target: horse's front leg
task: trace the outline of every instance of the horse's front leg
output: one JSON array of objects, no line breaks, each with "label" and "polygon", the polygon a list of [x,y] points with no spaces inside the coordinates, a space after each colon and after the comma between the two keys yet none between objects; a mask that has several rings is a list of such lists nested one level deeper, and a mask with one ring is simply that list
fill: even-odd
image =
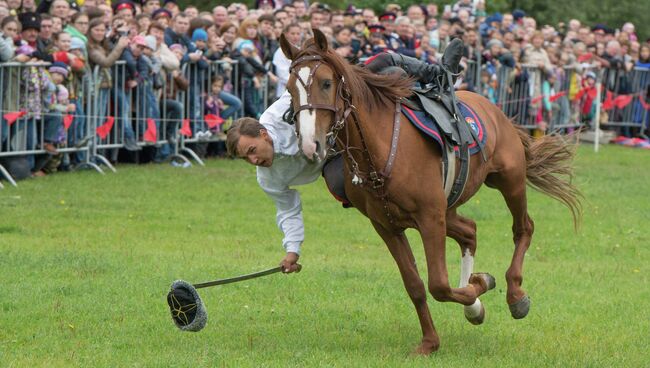
[{"label": "horse's front leg", "polygon": [[416,348],[414,354],[429,354],[439,349],[440,342],[431,317],[427,303],[427,293],[423,282],[418,273],[416,266],[414,257],[406,236],[402,230],[396,233],[386,229],[376,222],[371,220],[374,227],[386,244],[397,264],[407,292],[415,307],[421,327],[423,336],[421,342]]},{"label": "horse's front leg", "polygon": [[[449,283],[448,274],[446,266],[446,255],[445,251],[446,247],[446,207],[437,206],[429,206],[426,214],[423,214],[416,219],[420,233],[422,237],[428,270],[428,274],[429,290],[435,299],[442,302],[451,301],[468,306],[474,305],[480,295],[495,287],[495,282],[494,277],[486,273],[475,273],[470,276],[468,282],[465,286],[457,288],[452,288]],[[447,203],[443,201],[433,203]]]}]

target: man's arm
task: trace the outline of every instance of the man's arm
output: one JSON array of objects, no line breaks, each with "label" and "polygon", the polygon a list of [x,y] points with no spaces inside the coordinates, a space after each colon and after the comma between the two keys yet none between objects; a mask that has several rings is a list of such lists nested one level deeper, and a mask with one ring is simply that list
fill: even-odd
[{"label": "man's arm", "polygon": [[283,190],[277,190],[262,186],[263,190],[272,198],[276,206],[276,221],[278,228],[284,233],[283,246],[287,252],[292,252],[299,255],[301,245],[304,240],[304,224],[302,214],[302,209],[300,195],[296,190],[287,188]]}]

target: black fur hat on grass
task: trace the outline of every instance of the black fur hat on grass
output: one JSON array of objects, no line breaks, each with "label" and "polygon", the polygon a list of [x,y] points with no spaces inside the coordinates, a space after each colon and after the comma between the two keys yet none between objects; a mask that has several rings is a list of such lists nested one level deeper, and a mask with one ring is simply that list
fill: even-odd
[{"label": "black fur hat on grass", "polygon": [[174,322],[178,328],[184,331],[188,331],[197,332],[204,328],[207,323],[207,312],[197,291],[192,285],[182,280],[178,280],[173,283],[167,296],[167,300],[172,316]]}]

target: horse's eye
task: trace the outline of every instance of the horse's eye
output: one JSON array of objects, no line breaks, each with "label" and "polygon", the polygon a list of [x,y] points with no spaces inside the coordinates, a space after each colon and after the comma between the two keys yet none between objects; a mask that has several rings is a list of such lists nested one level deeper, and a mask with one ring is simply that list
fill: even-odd
[{"label": "horse's eye", "polygon": [[325,80],[323,83],[323,89],[328,89],[330,88],[332,84],[331,80]]}]

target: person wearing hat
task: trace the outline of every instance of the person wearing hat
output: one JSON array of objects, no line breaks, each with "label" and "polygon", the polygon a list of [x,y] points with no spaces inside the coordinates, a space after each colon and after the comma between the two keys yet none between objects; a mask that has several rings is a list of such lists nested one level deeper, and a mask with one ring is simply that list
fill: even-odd
[{"label": "person wearing hat", "polygon": [[118,0],[112,3],[113,12],[115,17],[121,17],[128,23],[134,18],[135,14],[135,4],[130,0]]},{"label": "person wearing hat", "polygon": [[152,15],[153,17],[153,13],[157,10],[161,8],[160,1],[161,0],[141,0],[141,5],[142,13]]},{"label": "person wearing hat", "polygon": [[174,17],[178,14],[180,13],[180,9],[176,1],[177,0],[164,0],[164,4],[163,8],[169,11],[172,15],[172,17]]},{"label": "person wearing hat", "polygon": [[196,28],[198,29],[195,29],[192,35],[192,43],[193,43],[196,50],[201,52],[205,55],[207,52],[207,47],[208,37],[207,33],[204,29],[200,28]]},{"label": "person wearing hat", "polygon": [[169,27],[171,21],[172,15],[170,11],[166,9],[162,8],[159,8],[152,13],[152,18],[154,22],[157,22],[165,26],[165,28]]},{"label": "person wearing hat", "polygon": [[370,57],[387,51],[388,47],[386,44],[384,36],[385,28],[384,26],[378,23],[374,23],[367,26],[369,32],[368,43],[365,48],[364,52],[364,56]]},{"label": "person wearing hat", "polygon": [[26,13],[22,13],[18,15],[18,19],[22,26],[21,39],[33,48],[37,48],[37,43],[38,37],[40,30],[40,16],[35,13],[28,12]]},{"label": "person wearing hat", "polygon": [[58,131],[62,121],[62,113],[75,112],[75,106],[69,103],[68,98],[69,94],[65,84],[68,78],[69,71],[67,65],[61,62],[54,62],[48,69],[48,76],[49,76],[45,90],[44,101],[45,105],[43,140],[44,141],[43,148],[46,152],[52,155],[59,154],[55,145],[58,137]]}]

